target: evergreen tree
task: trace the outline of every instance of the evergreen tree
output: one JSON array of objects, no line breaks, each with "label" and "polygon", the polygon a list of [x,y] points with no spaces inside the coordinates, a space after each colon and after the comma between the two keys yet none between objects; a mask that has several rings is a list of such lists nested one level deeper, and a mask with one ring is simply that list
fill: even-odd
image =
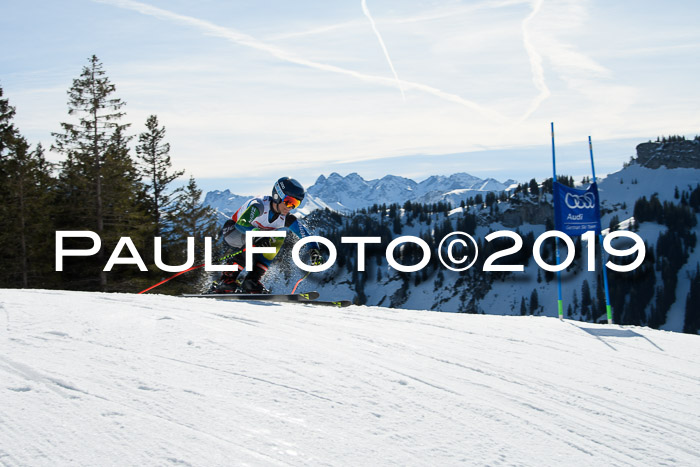
[{"label": "evergreen tree", "polygon": [[539,194],[539,187],[536,180],[533,177],[529,183],[529,189],[532,194],[536,196],[540,195]]},{"label": "evergreen tree", "polygon": [[50,209],[53,184],[51,173],[51,165],[45,160],[42,146],[38,145],[35,151],[31,151],[28,143],[11,122],[15,111],[6,99],[0,99],[0,161],[0,214],[3,219],[3,227],[0,231],[0,249],[3,259],[3,267],[0,271],[0,283],[6,286],[37,287],[46,287],[50,284],[49,277],[53,271],[52,244],[46,240],[54,235]]},{"label": "evergreen tree", "polygon": [[16,110],[14,107],[9,104],[9,99],[3,97],[3,90],[0,86],[0,159],[4,158],[4,153],[8,144],[15,136],[16,130],[12,121],[14,117]]},{"label": "evergreen tree", "polygon": [[536,289],[533,289],[533,290],[530,297],[530,314],[536,314],[539,308],[539,303],[538,294]]},{"label": "evergreen tree", "polygon": [[[15,108],[11,106],[8,99],[3,97],[3,90],[0,86],[0,202],[0,215],[2,219],[9,219],[6,203],[10,193],[9,186],[9,179],[8,169],[6,165],[6,157],[7,147],[15,140],[16,132],[12,120],[15,114]],[[0,250],[4,253],[7,251],[5,242],[8,238],[0,230]]]},{"label": "evergreen tree", "polygon": [[492,192],[488,192],[486,195],[486,201],[485,199],[486,206],[490,207],[495,203],[497,198],[496,197],[495,193]]},{"label": "evergreen tree", "polygon": [[159,127],[159,123],[156,115],[150,115],[146,122],[146,132],[139,134],[139,143],[135,149],[140,160],[138,165],[142,176],[145,181],[146,191],[148,195],[148,210],[154,226],[153,237],[159,237],[164,228],[162,214],[170,208],[174,194],[168,192],[168,185],[177,178],[183,175],[184,171],[178,171],[170,172],[171,166],[171,160],[169,155],[170,145],[163,142],[165,135],[165,127]]},{"label": "evergreen tree", "polygon": [[[543,181],[541,189],[543,193],[553,193],[553,178],[548,178]],[[557,180],[561,182],[561,178]]]},{"label": "evergreen tree", "polygon": [[68,93],[68,115],[78,117],[77,123],[61,123],[62,132],[53,133],[55,140],[53,149],[65,155],[58,187],[61,230],[93,230],[102,238],[102,246],[95,258],[81,258],[64,277],[79,288],[91,288],[92,276],[102,290],[107,290],[107,273],[102,270],[106,262],[106,246],[119,236],[133,237],[143,230],[142,208],[135,201],[141,188],[126,146],[128,139],[123,134],[128,125],[119,123],[124,114],[121,110],[125,103],[112,96],[116,89],[106,75],[102,63],[93,55],[79,77],[75,79]]},{"label": "evergreen tree", "polygon": [[52,244],[45,239],[53,236],[53,226],[50,209],[53,183],[50,164],[46,162],[41,144],[32,152],[26,139],[22,137],[12,121],[16,110],[3,95],[3,91],[0,87],[0,215],[3,220],[3,227],[0,231],[0,250],[3,260],[3,266],[0,270],[0,282],[3,286],[46,287],[50,285],[49,277],[53,271]]},{"label": "evergreen tree", "polygon": [[620,221],[618,215],[613,215],[609,223],[609,231],[612,232],[618,230]]},{"label": "evergreen tree", "polygon": [[700,331],[700,307],[697,306],[700,301],[700,265],[696,265],[696,270],[690,281],[690,290],[686,302],[686,311],[683,332],[687,333],[696,334]]},{"label": "evergreen tree", "polygon": [[190,177],[189,182],[174,200],[173,207],[166,215],[168,221],[172,223],[171,241],[182,246],[180,257],[182,263],[186,258],[184,247],[188,237],[193,237],[195,241],[195,257],[203,257],[205,237],[214,237],[217,231],[216,214],[212,208],[201,203],[202,191],[198,188],[194,178]]},{"label": "evergreen tree", "polygon": [[700,184],[698,185],[697,185],[695,189],[690,193],[688,202],[690,207],[694,209],[695,213],[700,211]]},{"label": "evergreen tree", "polygon": [[607,305],[605,295],[604,280],[602,271],[599,271],[597,275],[596,286],[596,297],[595,302],[596,312],[601,313],[607,310]]},{"label": "evergreen tree", "polygon": [[402,232],[402,226],[401,217],[400,215],[396,215],[393,219],[393,230],[395,234],[400,235]]},{"label": "evergreen tree", "polygon": [[584,279],[582,286],[581,293],[581,303],[582,315],[587,319],[593,319],[594,314],[592,311],[591,307],[593,303],[592,298],[590,287],[588,281]]}]

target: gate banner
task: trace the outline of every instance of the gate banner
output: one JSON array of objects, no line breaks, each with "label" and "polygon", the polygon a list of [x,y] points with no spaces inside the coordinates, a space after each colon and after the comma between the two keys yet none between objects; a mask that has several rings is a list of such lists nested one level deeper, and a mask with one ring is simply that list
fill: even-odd
[{"label": "gate banner", "polygon": [[594,183],[586,190],[571,188],[555,181],[553,185],[554,197],[555,223],[556,229],[565,233],[570,236],[579,236],[590,230],[600,234],[601,230],[600,217],[599,196],[596,183]]}]

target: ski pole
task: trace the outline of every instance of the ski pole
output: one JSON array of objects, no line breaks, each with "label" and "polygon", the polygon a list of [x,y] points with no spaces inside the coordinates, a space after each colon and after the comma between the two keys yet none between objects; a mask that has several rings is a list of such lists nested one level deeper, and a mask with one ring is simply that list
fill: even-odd
[{"label": "ski pole", "polygon": [[291,292],[293,294],[294,294],[299,284],[310,275],[311,272],[309,270],[303,277],[297,281]]},{"label": "ski pole", "polygon": [[[166,279],[138,293],[138,294],[142,294],[151,290],[189,271],[203,267],[207,263],[204,263],[199,265],[191,267],[183,271],[181,271]],[[245,247],[243,249],[233,253],[227,255],[217,260],[217,262],[225,261],[229,258],[237,255],[245,251]]]}]

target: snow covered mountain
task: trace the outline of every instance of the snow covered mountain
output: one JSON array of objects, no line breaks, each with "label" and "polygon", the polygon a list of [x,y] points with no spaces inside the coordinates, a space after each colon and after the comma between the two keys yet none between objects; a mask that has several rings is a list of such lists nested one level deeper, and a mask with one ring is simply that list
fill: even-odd
[{"label": "snow covered mountain", "polygon": [[217,190],[208,192],[205,197],[203,204],[211,207],[218,213],[218,220],[222,223],[231,218],[232,214],[251,196],[240,196],[232,193],[227,189],[223,191]]},{"label": "snow covered mountain", "polygon": [[310,305],[235,303],[154,295],[107,294],[40,290],[0,290],[0,465],[181,465],[204,466],[251,465],[584,465],[599,466],[658,465],[700,465],[700,409],[696,390],[700,375],[700,337],[641,328],[591,324],[540,317],[484,316],[355,306],[343,309],[316,308]]},{"label": "snow covered mountain", "polygon": [[[687,319],[687,300],[700,260],[698,245],[700,214],[689,214],[698,220],[686,235],[658,221],[633,222],[635,203],[639,198],[657,199],[657,205],[682,206],[688,204],[687,194],[697,189],[700,178],[700,168],[652,169],[632,164],[599,181],[603,229],[618,220],[623,230],[633,227],[651,253],[648,257],[651,263],[634,275],[611,278],[616,322],[641,324],[681,332]],[[306,281],[333,295],[353,296],[361,304],[409,309],[439,309],[445,311],[511,315],[530,314],[557,317],[557,288],[554,276],[545,274],[530,258],[515,263],[525,265],[525,272],[504,276],[473,269],[467,274],[453,272],[440,265],[425,268],[421,273],[400,274],[389,265],[383,253],[367,256],[367,272],[357,275],[355,251],[350,249],[332,270],[310,276]],[[554,215],[550,196],[541,189],[539,194],[518,194],[495,200],[491,206],[484,204],[456,208],[448,212],[432,212],[425,209],[409,211],[403,209],[371,211],[364,215],[333,218],[320,212],[306,218],[312,228],[324,232],[364,232],[368,235],[388,235],[389,239],[405,234],[419,237],[434,236],[438,242],[445,233],[464,229],[463,223],[469,216],[475,220],[474,238],[481,241],[490,233],[499,230],[518,230],[523,237],[532,234],[535,238],[547,231],[547,221]],[[583,259],[578,259],[564,274],[563,293],[565,317],[594,322],[606,318],[601,274],[587,272]],[[282,264],[265,278],[274,290],[285,290],[302,276],[293,268],[280,271]],[[646,302],[637,309],[630,300],[634,283],[648,279]],[[668,242],[675,244],[670,250],[681,258],[670,258]],[[289,259],[283,256],[280,263],[292,264]]]},{"label": "snow covered mountain", "polygon": [[496,192],[504,191],[515,182],[511,180],[502,183],[492,179],[483,180],[465,173],[459,173],[448,176],[432,176],[419,183],[407,178],[390,175],[374,180],[365,180],[360,175],[353,173],[344,177],[333,172],[329,177],[320,176],[307,192],[315,198],[321,200],[330,208],[339,212],[347,212],[375,205],[398,203],[402,205],[407,201],[422,203],[451,202],[454,206],[478,193],[484,194],[489,191]]},{"label": "snow covered mountain", "polygon": [[[642,325],[678,332],[697,332],[700,315],[688,302],[695,283],[700,282],[700,250],[697,243],[700,236],[700,170],[685,146],[678,150],[666,143],[643,143],[637,159],[619,171],[599,180],[603,229],[614,228],[634,230],[642,239],[648,253],[646,262],[633,274],[622,276],[611,274],[610,291],[615,322]],[[499,230],[518,231],[522,237],[531,241],[553,227],[552,199],[541,184],[537,187],[479,179],[467,174],[430,177],[420,183],[393,175],[369,181],[354,173],[344,177],[336,173],[321,178],[312,186],[302,211],[311,229],[320,235],[381,235],[384,247],[394,238],[405,234],[430,239],[434,248],[446,233],[471,228],[476,239],[483,243],[486,235]],[[557,289],[554,275],[545,273],[532,259],[532,244],[526,244],[518,264],[525,265],[524,272],[513,275],[486,273],[477,268],[465,273],[452,272],[435,261],[419,273],[401,274],[391,267],[380,249],[367,256],[367,271],[360,274],[356,271],[355,249],[343,249],[339,238],[334,239],[341,252],[336,266],[324,273],[313,274],[305,281],[333,295],[350,296],[359,304],[409,309],[439,309],[443,311],[512,315],[557,316]],[[589,272],[580,258],[564,272],[563,297],[565,317],[592,322],[605,320],[606,301],[600,265],[595,272]],[[266,277],[266,284],[276,291],[288,290],[301,276],[285,250]],[[649,203],[647,216],[635,220],[635,208],[642,199]],[[502,192],[500,196],[475,196],[492,189]],[[448,212],[435,201],[449,201],[454,208]],[[346,210],[360,208],[367,211],[358,215],[348,214]],[[658,161],[671,161],[670,166],[649,164]],[[465,198],[471,199],[464,208],[459,205]],[[331,207],[334,213],[323,212],[322,207]],[[407,200],[415,200],[415,205],[405,206]],[[544,248],[545,256],[554,249]],[[577,256],[585,253],[579,246]],[[665,154],[664,147],[674,154]]]},{"label": "snow covered mountain", "polygon": [[[303,215],[307,215],[317,209],[327,208],[339,212],[348,212],[375,205],[398,203],[402,205],[407,201],[422,203],[450,202],[455,205],[479,193],[484,195],[488,192],[498,192],[506,190],[516,182],[511,180],[502,183],[492,178],[484,180],[465,173],[460,173],[447,176],[432,176],[419,183],[407,178],[390,175],[374,180],[366,180],[355,172],[343,177],[335,172],[327,177],[320,175],[315,183],[307,189],[307,196],[298,211]],[[223,219],[228,218],[249,196],[234,195],[229,190],[217,191],[208,192],[203,203],[216,209]]]}]

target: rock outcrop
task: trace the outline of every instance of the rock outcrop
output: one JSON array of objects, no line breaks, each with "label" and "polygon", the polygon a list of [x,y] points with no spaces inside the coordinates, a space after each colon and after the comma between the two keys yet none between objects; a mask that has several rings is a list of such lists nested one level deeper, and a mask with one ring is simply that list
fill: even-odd
[{"label": "rock outcrop", "polygon": [[640,144],[636,147],[637,153],[637,157],[636,162],[641,166],[655,169],[665,165],[668,168],[700,168],[700,140],[694,139],[692,140],[685,140],[665,142],[649,142]]}]

